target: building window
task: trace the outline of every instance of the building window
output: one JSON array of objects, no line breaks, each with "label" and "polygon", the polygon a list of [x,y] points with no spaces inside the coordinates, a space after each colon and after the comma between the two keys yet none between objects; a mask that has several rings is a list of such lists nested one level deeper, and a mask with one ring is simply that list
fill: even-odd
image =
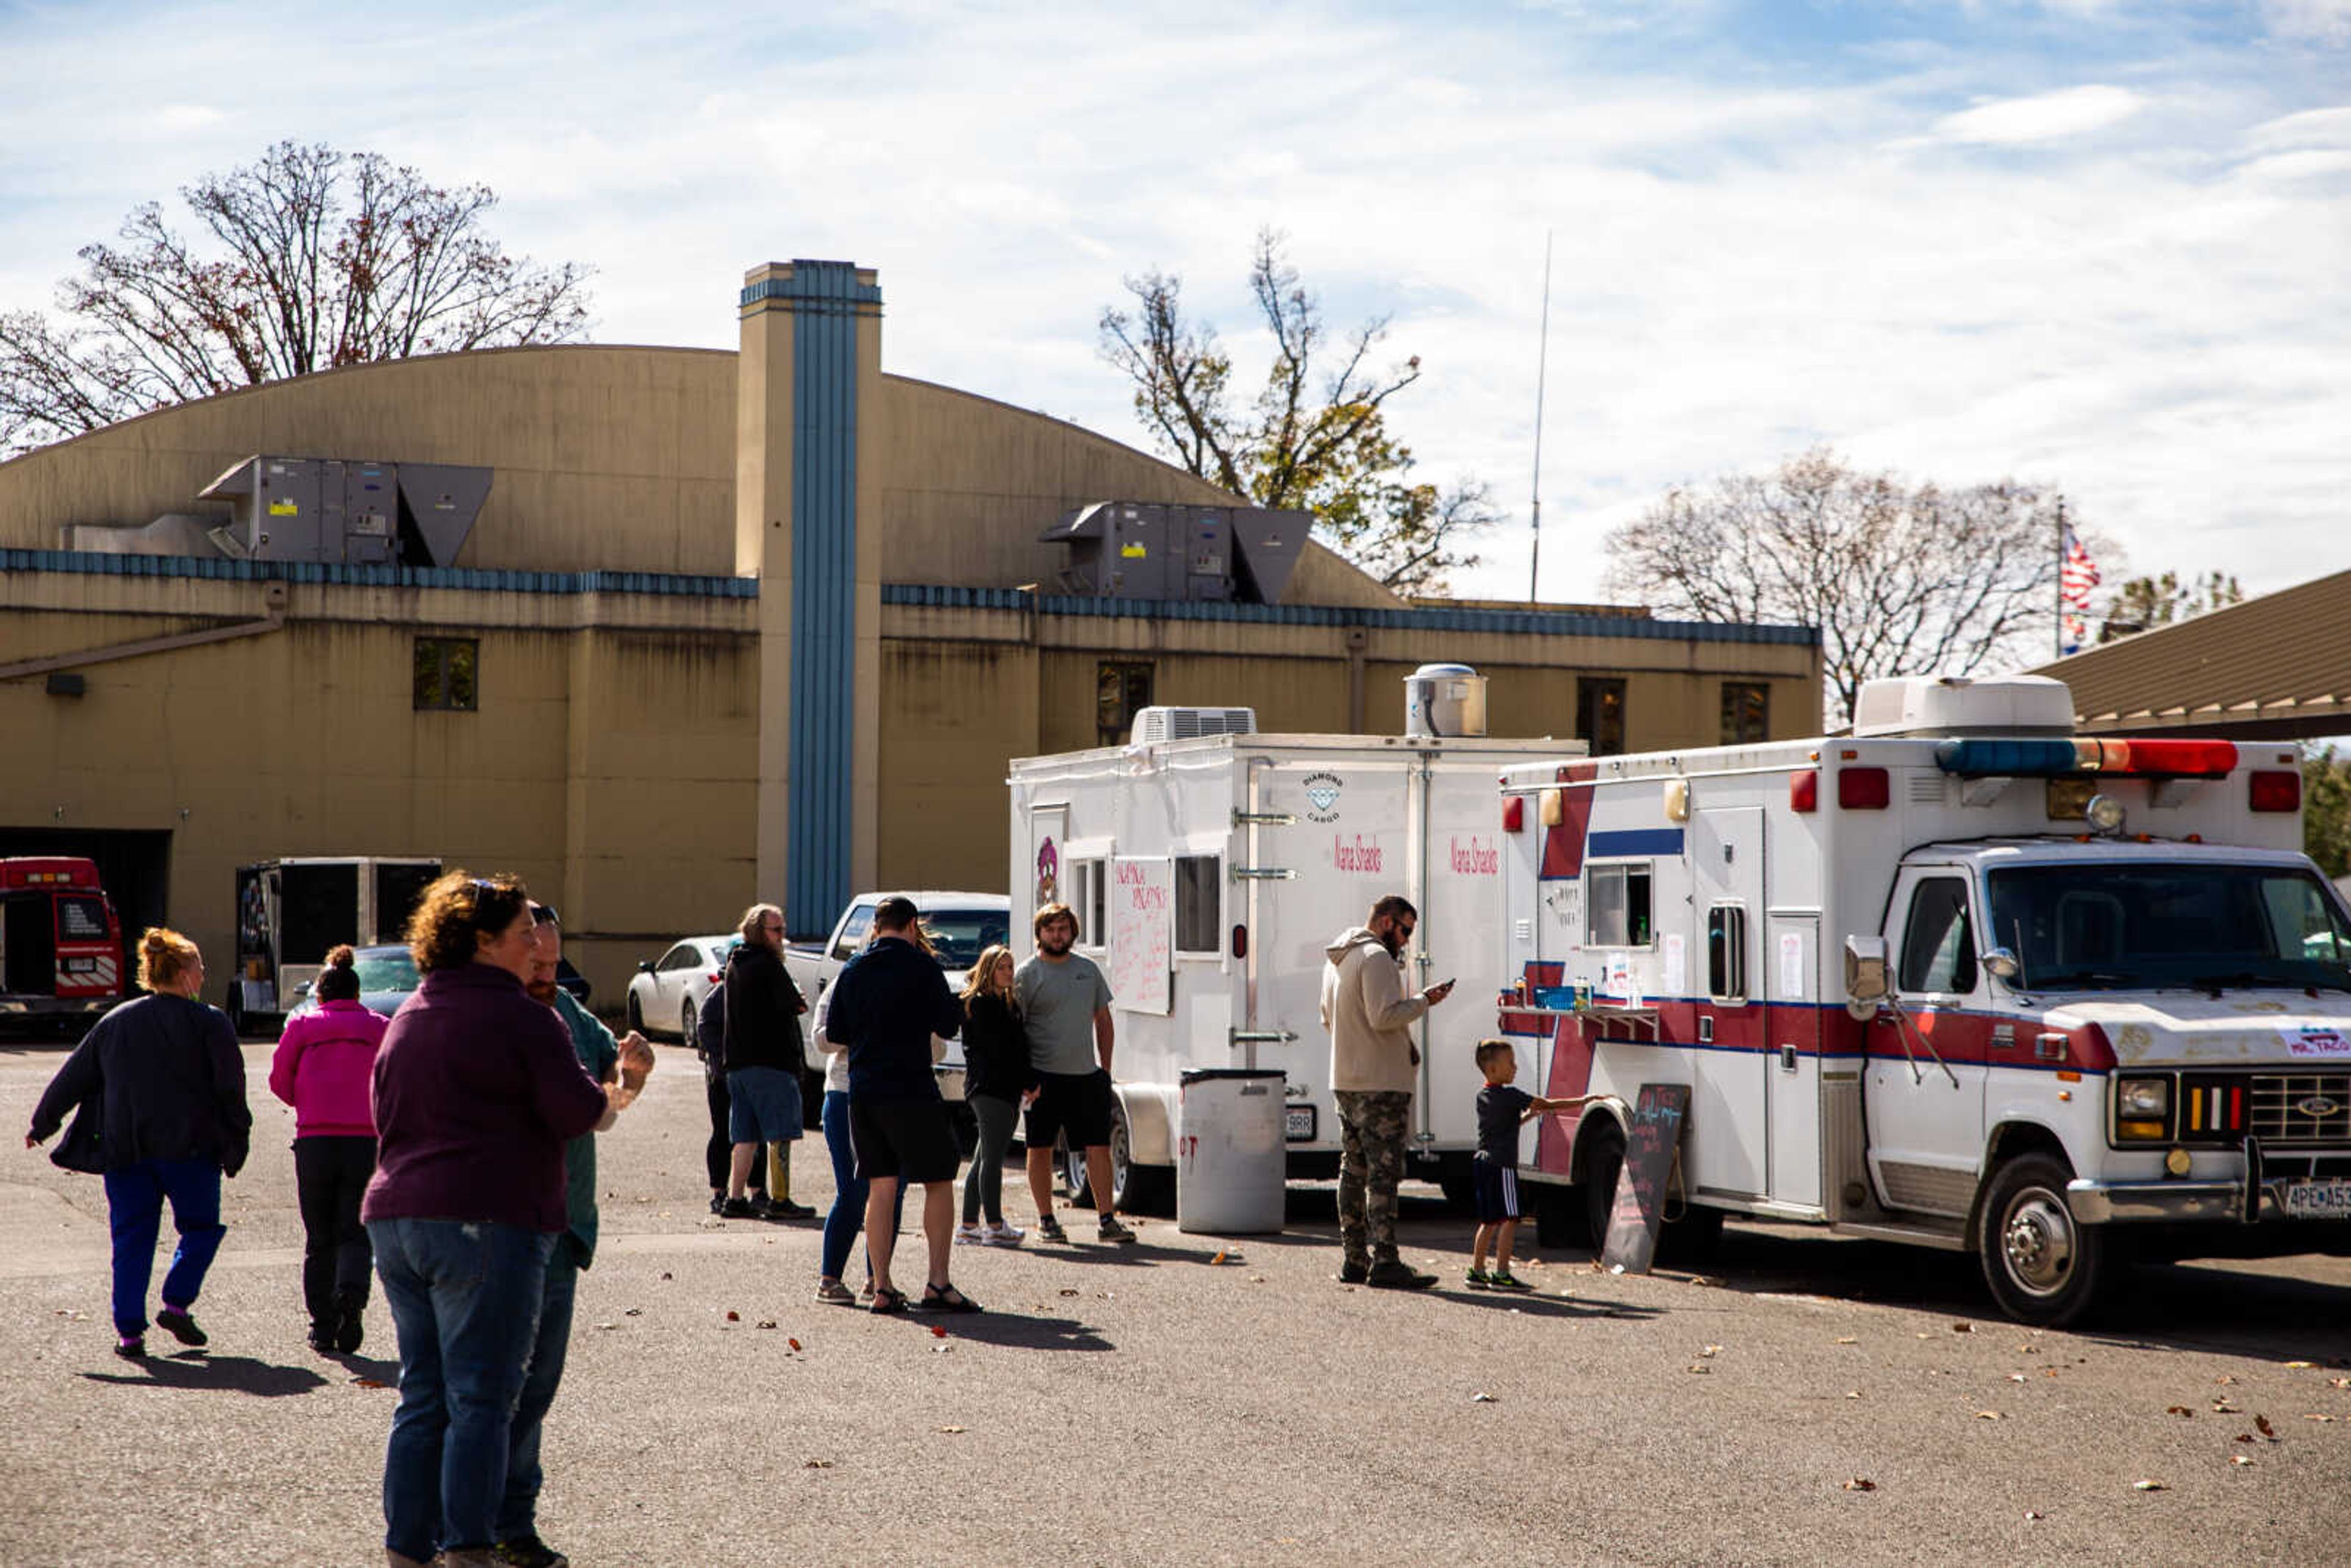
[{"label": "building window", "polygon": [[1589,756],[1621,755],[1625,749],[1625,681],[1622,678],[1581,677],[1577,684],[1576,737],[1588,743]]},{"label": "building window", "polygon": [[413,640],[413,706],[416,710],[472,711],[477,709],[477,639],[420,637]]},{"label": "building window", "polygon": [[1154,667],[1150,663],[1103,662],[1098,664],[1097,707],[1098,745],[1108,747],[1127,745],[1136,713],[1152,704]]},{"label": "building window", "polygon": [[1769,688],[1761,683],[1724,682],[1721,688],[1720,743],[1726,746],[1763,742],[1768,738]]},{"label": "building window", "polygon": [[1220,934],[1221,856],[1179,856],[1176,862],[1176,951],[1180,954],[1216,955],[1221,951]]}]

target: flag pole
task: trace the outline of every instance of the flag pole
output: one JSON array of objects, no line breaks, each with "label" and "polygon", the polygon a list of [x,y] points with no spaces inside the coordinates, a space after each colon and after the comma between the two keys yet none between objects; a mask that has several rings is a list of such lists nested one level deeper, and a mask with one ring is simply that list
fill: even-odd
[{"label": "flag pole", "polygon": [[1539,344],[1538,385],[1536,400],[1532,482],[1531,498],[1531,556],[1529,603],[1539,602],[1540,518],[1540,484],[1544,396],[1547,361],[1548,302],[1552,273],[1552,233],[1547,229],[1543,289]]},{"label": "flag pole", "polygon": [[2056,616],[2054,632],[2054,645],[2057,657],[2061,659],[2066,655],[2065,640],[2065,597],[2064,574],[2066,559],[2065,541],[2064,500],[2061,493],[2056,503],[2056,547],[2058,570],[2056,580]]}]

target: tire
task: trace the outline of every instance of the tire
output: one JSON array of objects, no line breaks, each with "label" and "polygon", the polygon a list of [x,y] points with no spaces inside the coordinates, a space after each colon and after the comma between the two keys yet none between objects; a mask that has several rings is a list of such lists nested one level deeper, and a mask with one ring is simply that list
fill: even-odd
[{"label": "tire", "polygon": [[1611,1120],[1592,1127],[1586,1134],[1592,1141],[1585,1152],[1583,1189],[1584,1212],[1595,1255],[1605,1246],[1625,1149],[1623,1134]]},{"label": "tire", "polygon": [[1588,1223],[1581,1201],[1580,1188],[1552,1182],[1521,1182],[1521,1195],[1531,1195],[1538,1246],[1547,1249],[1589,1248],[1597,1252],[1599,1243],[1589,1235]]},{"label": "tire", "polygon": [[1714,1207],[1687,1206],[1677,1218],[1660,1227],[1656,1260],[1673,1267],[1696,1267],[1709,1261],[1719,1250],[1725,1219],[1724,1211]]},{"label": "tire", "polygon": [[2047,1154],[2032,1152],[2006,1161],[1994,1171],[1979,1210],[1976,1240],[1986,1281],[2001,1310],[2017,1322],[2053,1328],[2075,1322],[2095,1305],[2115,1270],[2102,1227],[2079,1225],[2072,1217],[2064,1191],[2072,1173],[2062,1161]]},{"label": "tire", "polygon": [[1071,1149],[1065,1133],[1058,1133],[1053,1147],[1054,1159],[1061,1171],[1069,1203],[1073,1207],[1091,1207],[1090,1176],[1081,1152]]},{"label": "tire", "polygon": [[641,1001],[637,993],[632,988],[628,994],[626,1010],[628,1027],[632,1032],[644,1033],[644,1021]]},{"label": "tire", "polygon": [[681,1041],[690,1044],[695,1043],[697,1036],[697,1009],[690,996],[682,1003],[680,1034]]}]

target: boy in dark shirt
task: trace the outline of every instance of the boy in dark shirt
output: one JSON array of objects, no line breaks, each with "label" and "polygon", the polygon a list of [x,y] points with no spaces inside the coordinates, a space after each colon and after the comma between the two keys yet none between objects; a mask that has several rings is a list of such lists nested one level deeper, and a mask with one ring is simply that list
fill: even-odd
[{"label": "boy in dark shirt", "polygon": [[[1532,1096],[1512,1086],[1517,1072],[1514,1050],[1507,1040],[1489,1038],[1477,1045],[1474,1060],[1487,1080],[1477,1098],[1478,1147],[1473,1163],[1478,1225],[1466,1284],[1469,1289],[1524,1291],[1532,1288],[1511,1275],[1510,1266],[1520,1214],[1516,1182],[1520,1126],[1543,1113],[1583,1106],[1590,1096],[1553,1100]],[[1497,1265],[1490,1274],[1484,1268],[1491,1246]]]}]

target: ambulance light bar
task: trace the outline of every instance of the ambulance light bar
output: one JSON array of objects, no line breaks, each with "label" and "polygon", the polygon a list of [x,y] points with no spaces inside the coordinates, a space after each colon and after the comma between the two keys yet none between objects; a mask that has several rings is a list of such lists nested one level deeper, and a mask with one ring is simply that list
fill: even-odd
[{"label": "ambulance light bar", "polygon": [[2190,738],[2121,739],[2081,737],[2069,739],[1968,738],[1945,740],[1937,747],[1937,761],[1943,771],[1965,777],[2044,777],[2085,773],[2177,777],[2220,777],[2233,770],[2238,761],[2238,747],[2231,741]]}]

